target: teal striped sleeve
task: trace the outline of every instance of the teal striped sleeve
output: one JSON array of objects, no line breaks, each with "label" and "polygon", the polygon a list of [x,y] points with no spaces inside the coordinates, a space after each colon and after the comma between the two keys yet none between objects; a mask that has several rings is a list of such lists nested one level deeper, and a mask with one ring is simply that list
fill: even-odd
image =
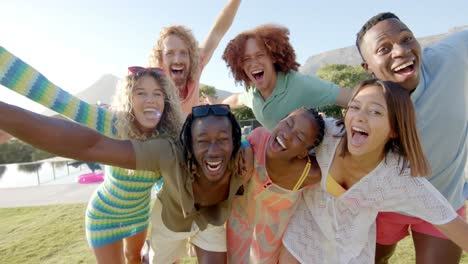
[{"label": "teal striped sleeve", "polygon": [[0,45],[0,84],[11,90],[16,92],[21,95],[77,122],[90,128],[94,129],[103,134],[111,137],[115,135],[114,116],[111,112],[101,107],[89,104],[83,101],[52,83],[45,76],[4,48]]}]

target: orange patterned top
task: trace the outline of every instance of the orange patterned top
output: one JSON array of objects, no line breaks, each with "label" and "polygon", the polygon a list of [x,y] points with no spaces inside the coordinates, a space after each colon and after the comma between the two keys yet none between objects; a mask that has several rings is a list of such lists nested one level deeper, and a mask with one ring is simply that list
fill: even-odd
[{"label": "orange patterned top", "polygon": [[228,258],[230,263],[277,263],[279,254],[282,246],[282,240],[283,234],[292,215],[296,207],[296,203],[301,195],[303,189],[296,191],[287,190],[273,183],[267,174],[265,167],[265,156],[267,145],[271,134],[266,127],[261,127],[254,130],[249,137],[248,140],[252,147],[256,156],[254,173],[251,178],[244,191],[244,195],[237,197],[233,200],[232,210],[226,226],[227,232],[227,238]]}]

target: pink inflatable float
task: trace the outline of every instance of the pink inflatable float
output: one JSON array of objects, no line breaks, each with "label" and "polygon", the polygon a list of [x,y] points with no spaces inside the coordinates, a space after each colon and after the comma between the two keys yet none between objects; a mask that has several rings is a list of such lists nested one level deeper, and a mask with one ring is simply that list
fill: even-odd
[{"label": "pink inflatable float", "polygon": [[77,177],[77,182],[83,184],[93,183],[102,182],[104,179],[104,173],[100,172],[96,172],[94,173],[89,173],[83,174]]}]

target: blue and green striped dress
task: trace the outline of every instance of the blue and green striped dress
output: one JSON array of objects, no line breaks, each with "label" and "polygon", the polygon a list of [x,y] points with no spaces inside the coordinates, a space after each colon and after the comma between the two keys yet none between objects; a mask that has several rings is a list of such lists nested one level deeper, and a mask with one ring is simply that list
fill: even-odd
[{"label": "blue and green striped dress", "polygon": [[[115,167],[106,166],[104,182],[95,191],[88,204],[86,212],[86,234],[89,245],[93,247],[100,247],[123,239],[143,231],[148,227],[150,215],[151,189],[160,176],[154,172],[142,171],[136,171]],[[102,107],[94,106],[82,101],[55,85],[35,69],[8,51],[0,46],[0,84],[40,104],[81,124],[94,129],[107,136],[114,137],[116,133],[114,125],[115,118],[113,114]]]}]

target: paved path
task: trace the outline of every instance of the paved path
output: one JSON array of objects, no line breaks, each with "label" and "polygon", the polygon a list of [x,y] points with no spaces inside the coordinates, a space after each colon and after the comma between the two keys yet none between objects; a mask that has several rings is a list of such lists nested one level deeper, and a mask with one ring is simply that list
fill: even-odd
[{"label": "paved path", "polygon": [[31,187],[13,188],[0,188],[0,208],[6,208],[30,206],[37,206],[57,204],[64,204],[87,203],[90,197],[99,184],[87,184],[70,183],[66,184],[59,184],[35,186]]},{"label": "paved path", "polygon": [[[73,182],[74,177],[66,177],[66,179],[60,179],[51,184],[50,183],[45,185],[19,188],[0,188],[0,208],[6,208],[30,206],[39,206],[57,204],[64,204],[87,203],[90,197],[99,184],[79,184]],[[468,176],[468,164],[466,168]],[[154,191],[151,196],[154,198]]]}]

